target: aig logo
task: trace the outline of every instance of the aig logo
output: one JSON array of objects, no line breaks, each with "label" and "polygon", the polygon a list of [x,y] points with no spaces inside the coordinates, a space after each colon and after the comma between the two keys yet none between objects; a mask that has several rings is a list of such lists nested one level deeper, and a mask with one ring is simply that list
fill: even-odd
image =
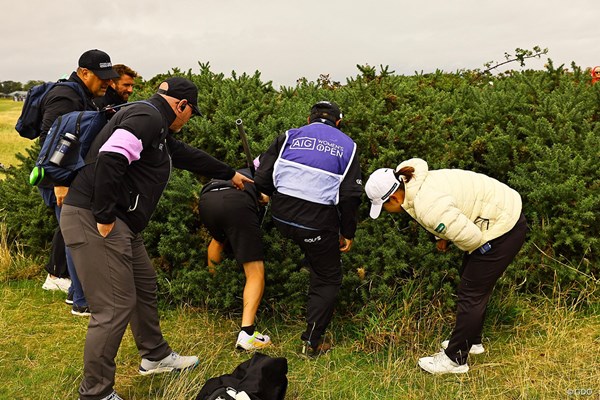
[{"label": "aig logo", "polygon": [[314,138],[303,137],[299,138],[294,138],[291,143],[291,147],[289,147],[293,150],[313,150],[315,149],[316,139]]}]

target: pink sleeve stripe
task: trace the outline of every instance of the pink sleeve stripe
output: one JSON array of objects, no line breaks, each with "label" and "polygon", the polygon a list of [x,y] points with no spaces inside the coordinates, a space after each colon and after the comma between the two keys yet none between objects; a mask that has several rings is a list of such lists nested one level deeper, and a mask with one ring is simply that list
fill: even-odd
[{"label": "pink sleeve stripe", "polygon": [[140,159],[140,154],[143,149],[142,141],[130,132],[124,129],[116,129],[113,133],[100,149],[99,152],[112,152],[120,154],[126,157],[129,164]]}]

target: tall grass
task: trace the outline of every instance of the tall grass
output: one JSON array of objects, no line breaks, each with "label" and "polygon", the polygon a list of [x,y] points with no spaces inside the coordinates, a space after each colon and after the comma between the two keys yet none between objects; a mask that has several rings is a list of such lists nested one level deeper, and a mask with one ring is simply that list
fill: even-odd
[{"label": "tall grass", "polygon": [[10,244],[8,237],[8,229],[5,223],[0,222],[0,282],[5,282],[12,279],[23,279],[33,277],[38,275],[41,267],[34,262],[30,257],[26,256],[22,245],[21,245],[16,241]]}]

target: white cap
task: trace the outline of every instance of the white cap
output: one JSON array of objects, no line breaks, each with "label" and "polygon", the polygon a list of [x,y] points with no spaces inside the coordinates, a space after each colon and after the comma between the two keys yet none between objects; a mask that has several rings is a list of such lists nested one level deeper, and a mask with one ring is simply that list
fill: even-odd
[{"label": "white cap", "polygon": [[365,185],[365,191],[371,202],[370,217],[375,219],[379,216],[384,203],[389,200],[390,196],[398,190],[400,186],[400,182],[396,177],[393,169],[387,168],[379,169],[372,173]]}]

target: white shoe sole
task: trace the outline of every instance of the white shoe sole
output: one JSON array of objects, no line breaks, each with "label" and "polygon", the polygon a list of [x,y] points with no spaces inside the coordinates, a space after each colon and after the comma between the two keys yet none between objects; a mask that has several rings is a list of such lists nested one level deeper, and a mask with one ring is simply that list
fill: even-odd
[{"label": "white shoe sole", "polygon": [[[422,359],[419,359],[418,364],[420,368],[429,373],[435,375],[448,374],[446,373],[458,374],[467,373],[469,370],[468,364],[460,365],[457,367],[447,370],[440,371],[434,369],[432,364],[430,361],[426,361]],[[430,356],[425,358],[431,358]]]},{"label": "white shoe sole", "polygon": [[162,368],[158,368],[149,370],[139,370],[139,373],[142,375],[148,375],[162,373],[172,372],[175,369],[172,367],[160,367]]},{"label": "white shoe sole", "polygon": [[183,368],[165,367],[160,367],[153,369],[147,370],[139,369],[139,374],[142,375],[148,375],[162,373],[166,373],[175,371],[176,372],[182,371],[195,368],[199,365],[199,360],[193,364],[189,366]]},{"label": "white shoe sole", "polygon": [[247,345],[242,344],[244,343],[236,343],[236,347],[238,350],[253,351],[262,349],[270,346],[271,342],[270,341],[265,343],[260,342],[258,342],[262,344],[259,346],[257,346],[253,344]]}]

